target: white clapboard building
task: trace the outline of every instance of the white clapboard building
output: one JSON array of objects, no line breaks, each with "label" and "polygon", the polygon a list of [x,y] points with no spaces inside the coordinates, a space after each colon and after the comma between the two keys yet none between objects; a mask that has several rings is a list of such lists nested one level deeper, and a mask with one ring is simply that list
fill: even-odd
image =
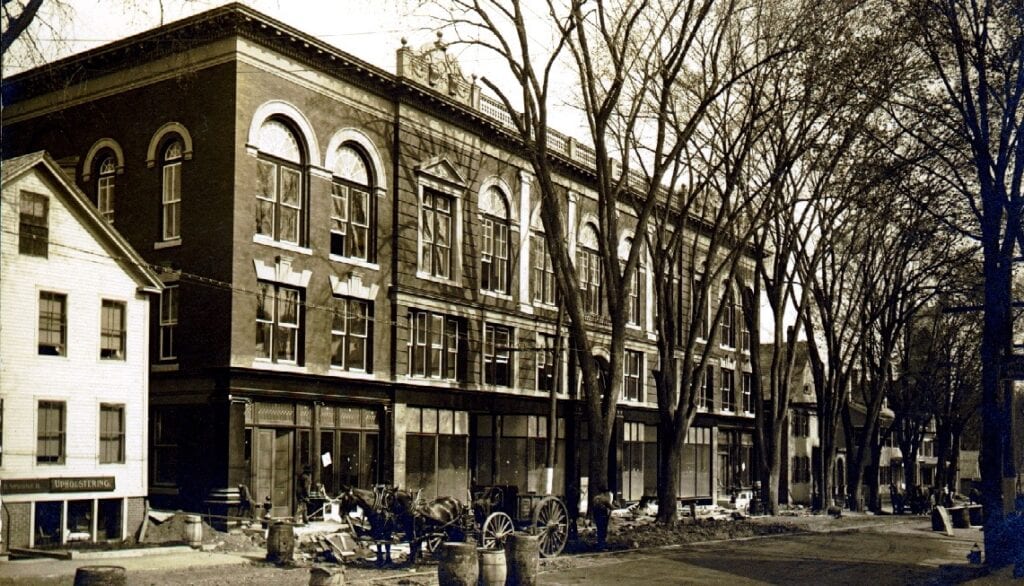
[{"label": "white clapboard building", "polygon": [[0,205],[0,443],[0,489],[3,549],[59,546],[70,541],[122,540],[131,537],[143,521],[147,480],[148,343],[150,296],[162,290],[160,280],[45,152],[2,161],[2,201]]}]

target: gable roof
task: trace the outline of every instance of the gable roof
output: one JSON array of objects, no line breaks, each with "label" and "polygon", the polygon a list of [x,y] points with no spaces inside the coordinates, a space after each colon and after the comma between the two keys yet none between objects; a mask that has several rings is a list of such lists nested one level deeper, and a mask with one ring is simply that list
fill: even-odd
[{"label": "gable roof", "polygon": [[87,197],[72,183],[56,161],[46,151],[38,151],[33,153],[5,160],[0,165],[0,185],[5,186],[35,169],[55,182],[64,193],[63,202],[76,213],[80,220],[101,242],[110,251],[112,256],[137,282],[141,290],[150,293],[158,293],[164,286],[148,264],[114,228],[105,220]]}]

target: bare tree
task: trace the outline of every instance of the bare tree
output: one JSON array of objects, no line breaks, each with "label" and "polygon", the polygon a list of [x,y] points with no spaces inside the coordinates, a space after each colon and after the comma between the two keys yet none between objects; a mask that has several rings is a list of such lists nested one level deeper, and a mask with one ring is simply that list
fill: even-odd
[{"label": "bare tree", "polygon": [[982,500],[986,510],[986,558],[995,568],[1008,562],[1007,552],[998,550],[990,538],[1003,521],[1003,478],[1016,476],[1010,448],[1009,411],[1012,401],[1010,385],[999,380],[1000,365],[1011,350],[1011,264],[1015,248],[1023,248],[1021,179],[1024,174],[1024,113],[1020,107],[1024,91],[1024,20],[1019,3],[994,0],[902,0],[893,3],[916,27],[919,51],[928,66],[928,73],[895,109],[894,123],[901,124],[934,156],[921,162],[922,172],[929,172],[951,192],[959,194],[967,221],[961,220],[957,228],[979,241],[982,250],[984,283],[983,322],[980,347],[982,371]]}]

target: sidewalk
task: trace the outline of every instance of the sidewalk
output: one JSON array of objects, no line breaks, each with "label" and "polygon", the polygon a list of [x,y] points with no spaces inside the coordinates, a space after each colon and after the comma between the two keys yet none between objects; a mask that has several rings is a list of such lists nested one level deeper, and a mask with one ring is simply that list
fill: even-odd
[{"label": "sidewalk", "polygon": [[159,548],[133,550],[126,556],[68,560],[38,559],[0,562],[0,586],[29,583],[43,585],[72,585],[77,568],[84,566],[122,566],[130,573],[145,571],[168,572],[183,572],[200,568],[218,567],[247,565],[254,561],[263,559],[259,554],[219,553],[203,552],[177,547],[163,551]]}]

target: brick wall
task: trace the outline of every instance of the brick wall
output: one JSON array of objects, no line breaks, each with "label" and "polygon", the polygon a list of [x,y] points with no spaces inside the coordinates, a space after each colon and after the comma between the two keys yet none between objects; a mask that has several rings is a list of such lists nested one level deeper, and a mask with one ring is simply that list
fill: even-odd
[{"label": "brick wall", "polygon": [[2,546],[2,551],[9,551],[11,547],[28,547],[31,530],[31,503],[5,503],[0,510],[0,517],[3,523]]},{"label": "brick wall", "polygon": [[131,541],[135,541],[138,536],[138,532],[145,519],[146,512],[145,499],[144,497],[127,498],[127,509],[125,521],[125,525],[127,538]]}]

